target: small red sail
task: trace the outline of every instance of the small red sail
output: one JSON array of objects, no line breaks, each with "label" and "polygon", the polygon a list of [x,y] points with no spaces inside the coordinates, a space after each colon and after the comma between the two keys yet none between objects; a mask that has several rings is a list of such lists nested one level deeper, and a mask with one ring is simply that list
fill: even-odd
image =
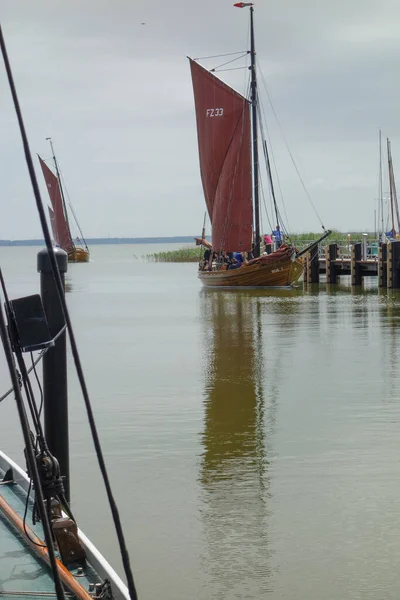
[{"label": "small red sail", "polygon": [[67,252],[71,251],[74,246],[64,212],[61,192],[58,179],[56,176],[39,156],[40,163],[52,205],[52,210],[50,213],[50,217],[53,233],[55,243]]},{"label": "small red sail", "polygon": [[193,60],[189,58],[194,92],[197,127],[200,168],[205,199],[212,227],[212,247],[218,251],[249,251],[252,246],[252,223],[253,219],[252,200],[251,139],[250,104],[247,99],[228,86]]}]

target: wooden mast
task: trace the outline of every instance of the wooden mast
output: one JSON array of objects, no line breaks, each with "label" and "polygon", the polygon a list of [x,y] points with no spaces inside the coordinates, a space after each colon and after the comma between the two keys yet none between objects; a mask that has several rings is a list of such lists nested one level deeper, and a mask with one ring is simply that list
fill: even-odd
[{"label": "wooden mast", "polygon": [[383,204],[383,188],[382,165],[382,151],[381,134],[381,130],[379,130],[379,205],[378,216],[380,211],[381,223],[381,234],[379,237],[381,241],[384,233],[384,227]]},{"label": "wooden mast", "polygon": [[256,238],[254,242],[254,257],[260,257],[260,220],[259,197],[259,170],[258,147],[257,107],[257,90],[256,67],[256,57],[254,31],[254,9],[252,3],[250,6],[250,35],[251,49],[250,53],[251,61],[251,94],[252,116],[253,167],[254,204],[255,230],[255,234]]},{"label": "wooden mast", "polygon": [[392,226],[392,236],[395,237],[395,233],[394,212],[394,201],[393,178],[393,174],[391,154],[390,140],[387,137],[387,148],[388,158],[389,174],[390,194],[391,204]]},{"label": "wooden mast", "polygon": [[[254,242],[253,253],[255,257],[260,257],[260,217],[259,194],[259,170],[258,147],[258,135],[257,112],[258,108],[257,95],[256,58],[254,28],[254,9],[252,3],[248,3],[240,2],[233,5],[240,8],[250,6],[250,36],[251,48],[250,52],[251,62],[251,95],[252,117],[253,162],[254,210],[255,232],[256,238]],[[279,224],[279,215],[276,200],[274,187],[266,140],[264,140],[264,148],[267,166],[267,170],[273,199],[277,227]]]}]

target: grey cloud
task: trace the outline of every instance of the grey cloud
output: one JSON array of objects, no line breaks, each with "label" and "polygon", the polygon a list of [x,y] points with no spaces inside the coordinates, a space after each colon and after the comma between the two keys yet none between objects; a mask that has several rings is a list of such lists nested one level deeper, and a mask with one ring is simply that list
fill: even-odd
[{"label": "grey cloud", "polygon": [[[235,51],[247,48],[248,11],[233,9],[231,1],[167,2],[152,0],[142,3],[119,0],[58,3],[41,0],[32,3],[9,1],[3,15],[3,24],[33,151],[49,156],[45,137],[52,134],[70,194],[86,236],[196,234],[201,228],[204,205],[199,175],[192,89],[186,55],[201,56]],[[307,186],[326,224],[343,229],[372,228],[378,164],[377,131],[379,126],[392,138],[394,161],[400,154],[397,66],[399,44],[396,29],[400,14],[400,6],[391,1],[362,0],[327,2],[287,0],[256,4],[256,27],[258,58],[276,109]],[[0,164],[3,210],[0,225],[0,238],[41,236],[9,94],[2,94]],[[318,223],[305,197],[270,108],[264,97],[269,129],[292,230],[318,229]],[[244,71],[220,73],[223,78],[243,92]],[[0,80],[4,91],[7,85],[2,71]],[[46,192],[37,169],[44,200]]]}]

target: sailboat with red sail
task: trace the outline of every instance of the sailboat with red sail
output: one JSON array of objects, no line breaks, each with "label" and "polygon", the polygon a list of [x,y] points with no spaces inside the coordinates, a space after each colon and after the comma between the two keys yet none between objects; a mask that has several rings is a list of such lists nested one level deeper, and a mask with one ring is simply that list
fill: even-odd
[{"label": "sailboat with red sail", "polygon": [[71,232],[64,192],[60,174],[51,139],[48,138],[50,142],[56,174],[54,173],[40,156],[38,156],[50,198],[51,204],[48,208],[52,231],[55,244],[67,252],[68,256],[68,262],[88,262],[90,257],[90,253],[75,214],[71,206],[72,213],[81,236],[74,241]]},{"label": "sailboat with red sail", "polygon": [[[203,285],[210,287],[222,286],[233,287],[277,287],[290,286],[298,280],[304,269],[301,255],[310,250],[311,246],[299,252],[290,243],[275,243],[274,252],[261,254],[259,186],[258,131],[258,105],[253,17],[254,9],[252,4],[240,2],[235,7],[250,7],[251,66],[250,99],[243,96],[193,59],[189,58],[194,94],[201,178],[206,205],[212,229],[211,241],[212,251],[210,260],[200,263],[199,277]],[[266,141],[263,146],[270,188],[273,198],[278,232],[285,230],[276,203]],[[239,265],[232,260],[233,252],[248,257]],[[202,236],[196,243],[207,246],[204,229]],[[313,246],[329,235],[330,231],[325,231]],[[212,252],[218,258],[213,267]]]}]

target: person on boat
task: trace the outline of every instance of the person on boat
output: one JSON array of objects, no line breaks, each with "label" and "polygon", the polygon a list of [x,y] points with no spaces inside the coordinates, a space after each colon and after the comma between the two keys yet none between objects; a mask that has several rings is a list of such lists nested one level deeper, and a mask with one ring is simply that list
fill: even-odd
[{"label": "person on boat", "polygon": [[227,268],[229,269],[231,264],[232,264],[233,260],[233,253],[231,252],[226,252],[225,256],[225,260],[227,264]]},{"label": "person on boat", "polygon": [[211,255],[211,250],[210,248],[206,248],[206,249],[203,256],[203,263],[202,270],[208,270],[209,266],[209,263]]},{"label": "person on boat", "polygon": [[264,235],[265,254],[270,254],[272,251],[272,243],[273,243],[271,235],[267,234]]},{"label": "person on boat", "polygon": [[276,243],[276,247],[277,249],[282,245],[283,239],[279,224],[277,224],[276,228],[272,233],[272,234],[275,238]]},{"label": "person on boat", "polygon": [[239,266],[237,261],[236,258],[232,258],[231,262],[228,265],[228,270],[237,269]]},{"label": "person on boat", "polygon": [[240,268],[242,265],[244,260],[243,256],[241,252],[237,252],[234,254],[234,258],[236,259],[237,264],[237,268]]}]

